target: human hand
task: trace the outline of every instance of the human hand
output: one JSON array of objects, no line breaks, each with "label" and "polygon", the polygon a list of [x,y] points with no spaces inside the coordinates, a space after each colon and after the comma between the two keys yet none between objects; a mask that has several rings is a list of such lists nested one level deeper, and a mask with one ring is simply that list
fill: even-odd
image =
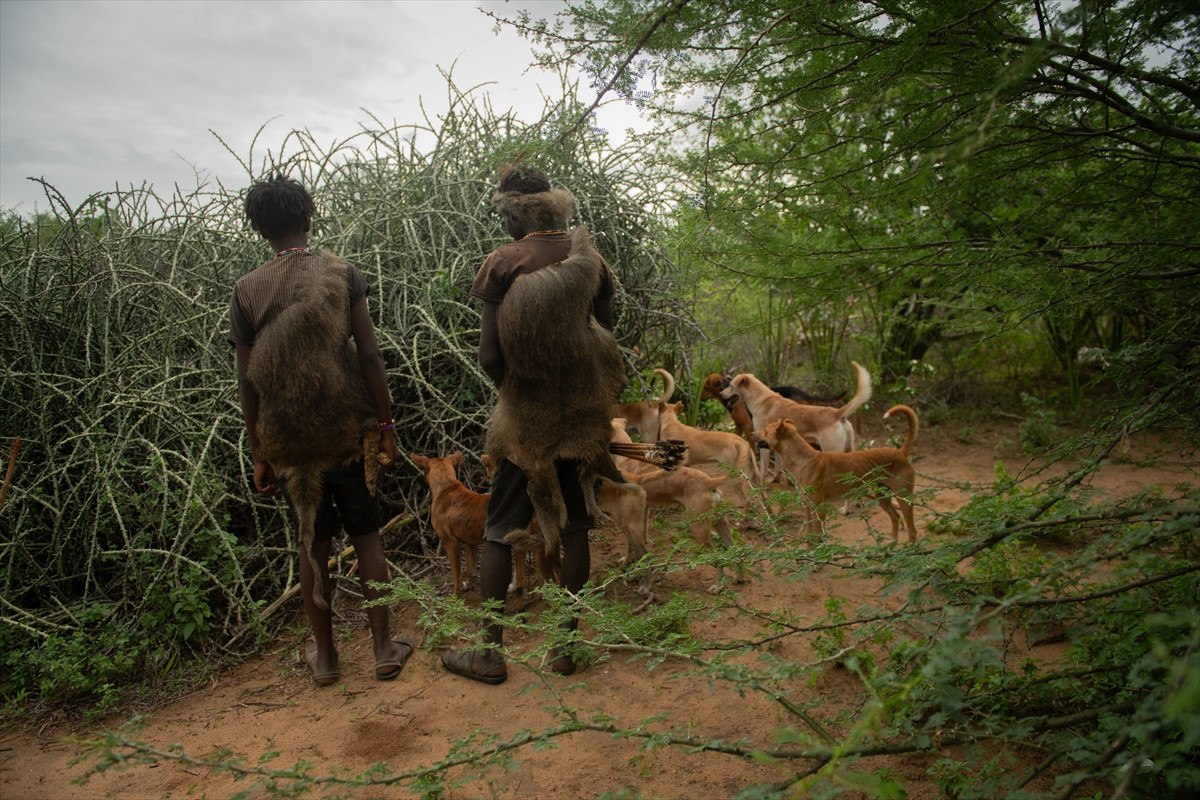
[{"label": "human hand", "polygon": [[254,464],[254,483],[255,487],[261,494],[269,496],[274,495],[278,489],[277,485],[275,472],[271,464],[267,462],[255,459]]},{"label": "human hand", "polygon": [[378,458],[381,469],[385,470],[389,469],[397,463],[398,457],[398,451],[393,430],[387,430],[380,433]]}]

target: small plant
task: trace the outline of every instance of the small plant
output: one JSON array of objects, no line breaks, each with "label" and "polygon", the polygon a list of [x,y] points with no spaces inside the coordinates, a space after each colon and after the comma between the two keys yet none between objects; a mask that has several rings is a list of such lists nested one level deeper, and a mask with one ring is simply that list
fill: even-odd
[{"label": "small plant", "polygon": [[1038,398],[1027,393],[1021,393],[1021,399],[1026,411],[1026,417],[1019,429],[1021,451],[1028,455],[1040,454],[1058,442],[1060,437],[1056,424],[1054,412]]}]

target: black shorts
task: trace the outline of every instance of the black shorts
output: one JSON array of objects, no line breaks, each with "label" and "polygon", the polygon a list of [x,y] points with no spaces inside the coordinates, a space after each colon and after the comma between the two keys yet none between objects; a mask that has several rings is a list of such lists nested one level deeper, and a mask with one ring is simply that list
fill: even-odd
[{"label": "black shorts", "polygon": [[[528,480],[523,471],[506,459],[502,459],[492,477],[485,533],[486,540],[507,544],[504,537],[512,531],[527,528],[533,519],[534,507],[527,493]],[[575,460],[561,460],[556,463],[559,483],[568,517],[563,533],[589,530],[594,527],[594,520],[587,510],[579,476],[579,462]]]},{"label": "black shorts", "polygon": [[[315,541],[331,540],[342,528],[352,538],[377,531],[382,525],[382,514],[376,498],[369,491],[366,485],[362,461],[358,460],[346,466],[327,471],[323,475],[323,497],[316,514],[315,529]],[[283,484],[284,495],[295,517],[295,508],[288,497],[286,480]]]}]

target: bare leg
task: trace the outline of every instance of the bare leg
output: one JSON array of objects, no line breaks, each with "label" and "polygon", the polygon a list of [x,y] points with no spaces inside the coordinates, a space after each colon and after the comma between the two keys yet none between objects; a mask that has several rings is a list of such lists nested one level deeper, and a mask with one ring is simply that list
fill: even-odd
[{"label": "bare leg", "polygon": [[[353,538],[353,543],[358,560],[360,581],[365,601],[372,601],[384,596],[387,590],[375,589],[370,584],[374,582],[384,583],[388,580],[388,568],[380,534],[375,531]],[[391,638],[389,609],[385,604],[366,608],[369,628],[371,633],[376,664],[387,663],[381,669],[385,675],[397,672],[396,665],[402,663],[412,651],[411,645],[397,643]]]},{"label": "bare leg", "polygon": [[563,586],[570,592],[575,593],[581,590],[590,576],[590,558],[589,529],[571,531],[564,531],[561,538],[563,548],[562,579]]},{"label": "bare leg", "polygon": [[[498,621],[488,626],[484,634],[485,646],[482,650],[469,649],[445,651],[442,655],[443,666],[452,673],[474,680],[490,684],[498,684],[506,681],[507,669],[504,661],[497,649],[502,643],[503,627]],[[512,565],[512,549],[509,545],[485,539],[480,560],[480,591],[482,603],[487,604],[490,600],[502,610],[511,579]]]},{"label": "bare leg", "polygon": [[[563,587],[572,593],[580,592],[590,577],[590,553],[589,530],[564,531],[560,537],[563,548],[562,573]],[[569,675],[575,672],[577,666],[569,653],[555,647],[548,665],[550,670],[563,675]],[[565,625],[567,630],[576,630],[578,625],[578,617],[572,617]]]},{"label": "bare leg", "polygon": [[[495,601],[502,610],[505,602],[512,575],[512,548],[508,545],[489,540],[485,540],[482,546],[482,553],[480,561],[480,590],[482,602]],[[499,622],[489,626],[484,639],[490,644],[498,646],[502,644],[503,628]]]}]

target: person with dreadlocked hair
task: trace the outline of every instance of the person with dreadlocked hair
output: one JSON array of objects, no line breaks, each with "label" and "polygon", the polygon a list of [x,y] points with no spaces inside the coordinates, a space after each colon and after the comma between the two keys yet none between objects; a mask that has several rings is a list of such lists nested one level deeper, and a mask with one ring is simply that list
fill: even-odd
[{"label": "person with dreadlocked hair", "polygon": [[[546,174],[528,167],[504,166],[491,201],[512,240],[487,255],[469,293],[482,302],[479,363],[500,389],[489,423],[485,450],[495,463],[480,563],[481,600],[502,610],[511,577],[511,543],[537,518],[548,558],[557,558],[561,542],[561,583],[572,594],[582,589],[590,575],[589,531],[594,527],[596,481],[601,478],[624,482],[607,452],[610,435],[609,408],[625,385],[624,366],[612,332],[614,283],[612,274],[582,225],[569,235],[565,227],[575,211],[574,197],[565,189],[552,187]],[[443,652],[442,665],[452,673],[484,683],[499,684],[507,679],[507,667],[501,652],[503,626],[497,621],[486,628],[482,646]],[[578,666],[567,648],[555,647],[547,668],[561,675],[571,675]]]},{"label": "person with dreadlocked hair", "polygon": [[[370,601],[384,594],[370,584],[389,579],[379,528],[383,518],[373,490],[378,471],[396,463],[398,457],[387,377],[367,305],[367,284],[352,264],[325,252],[315,253],[307,247],[315,205],[308,191],[298,182],[279,175],[251,186],[245,200],[245,214],[252,228],[269,243],[275,256],[237,280],[231,297],[228,338],[235,347],[239,398],[251,448],[254,487],[264,495],[274,495],[279,485],[300,527],[300,578],[304,607],[314,637],[301,656],[312,679],[319,687],[335,683],[339,678],[338,657],[333,637],[328,564],[334,534],[344,529],[356,551],[363,596]],[[374,674],[379,681],[397,678],[414,648],[410,639],[391,637],[388,607],[367,608],[375,661]]]}]

